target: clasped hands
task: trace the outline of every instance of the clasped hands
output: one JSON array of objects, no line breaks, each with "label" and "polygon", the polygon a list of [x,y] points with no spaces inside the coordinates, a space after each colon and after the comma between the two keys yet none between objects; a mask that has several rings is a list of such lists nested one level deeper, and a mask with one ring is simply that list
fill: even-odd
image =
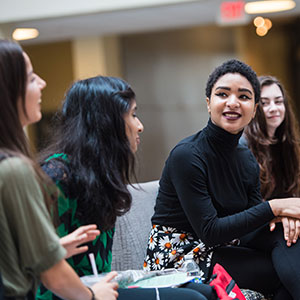
[{"label": "clasped hands", "polygon": [[274,219],[269,223],[270,227],[270,231],[274,231],[275,227],[276,227],[276,223],[282,223],[284,234],[284,238],[286,241],[287,246],[289,247],[294,243],[296,243],[299,237],[300,233],[300,219],[293,218],[289,217],[277,217]]}]

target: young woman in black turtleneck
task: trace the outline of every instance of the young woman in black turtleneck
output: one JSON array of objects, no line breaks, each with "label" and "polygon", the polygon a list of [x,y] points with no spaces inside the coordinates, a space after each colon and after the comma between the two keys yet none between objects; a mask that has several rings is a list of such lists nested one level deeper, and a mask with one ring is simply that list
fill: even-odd
[{"label": "young woman in black turtleneck", "polygon": [[[150,234],[146,258],[144,265],[145,269],[155,270],[180,266],[187,255],[192,255],[202,271],[204,281],[208,278],[214,263],[222,264],[242,288],[250,288],[266,294],[274,294],[274,299],[300,299],[300,242],[288,247],[283,237],[282,225],[277,225],[274,231],[270,232],[269,223],[277,217],[290,217],[292,224],[293,218],[300,219],[300,199],[276,199],[263,203],[260,192],[259,167],[253,155],[247,147],[237,144],[244,128],[254,117],[260,94],[260,87],[255,73],[248,65],[236,60],[230,60],[215,69],[209,78],[206,89],[207,105],[210,118],[206,127],[196,134],[181,141],[171,152],[164,168],[160,183],[160,187],[152,220],[153,228]],[[293,234],[293,225],[290,230],[289,234]]]}]

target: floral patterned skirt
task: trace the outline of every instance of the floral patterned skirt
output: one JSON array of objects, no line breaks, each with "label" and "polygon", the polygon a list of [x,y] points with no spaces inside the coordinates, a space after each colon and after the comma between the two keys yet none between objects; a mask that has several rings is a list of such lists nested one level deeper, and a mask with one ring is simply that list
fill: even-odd
[{"label": "floral patterned skirt", "polygon": [[192,257],[199,267],[201,272],[200,276],[202,281],[206,281],[208,277],[214,247],[208,247],[199,239],[195,239],[191,233],[183,231],[179,231],[175,228],[158,225],[153,225],[149,238],[148,243],[146,257],[144,263],[144,269],[149,271],[160,270],[168,268],[180,268],[185,260],[186,256]]}]

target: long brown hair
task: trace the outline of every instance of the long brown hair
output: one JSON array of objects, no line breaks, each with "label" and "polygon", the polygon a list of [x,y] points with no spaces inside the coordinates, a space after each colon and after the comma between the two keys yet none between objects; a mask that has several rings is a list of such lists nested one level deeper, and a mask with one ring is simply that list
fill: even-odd
[{"label": "long brown hair", "polygon": [[262,195],[265,200],[277,197],[283,197],[299,195],[300,181],[299,183],[300,167],[300,162],[299,158],[300,152],[299,141],[299,128],[290,102],[283,86],[276,77],[268,76],[260,76],[259,78],[261,89],[265,86],[269,86],[275,84],[279,87],[283,95],[285,110],[285,118],[278,128],[276,129],[274,137],[269,137],[268,133],[266,120],[261,101],[259,102],[255,118],[252,121],[246,128],[244,133],[250,148],[257,160],[260,166],[260,171],[261,191]]},{"label": "long brown hair", "polygon": [[54,193],[53,185],[50,180],[33,160],[29,147],[27,138],[20,122],[18,107],[18,102],[21,101],[21,107],[26,117],[27,115],[25,104],[25,100],[27,81],[27,70],[22,48],[17,43],[7,40],[0,40],[0,117],[0,152],[5,156],[16,156],[21,158],[33,167],[38,181],[39,182],[45,198],[48,209],[50,209],[50,206],[55,197],[53,199]]}]

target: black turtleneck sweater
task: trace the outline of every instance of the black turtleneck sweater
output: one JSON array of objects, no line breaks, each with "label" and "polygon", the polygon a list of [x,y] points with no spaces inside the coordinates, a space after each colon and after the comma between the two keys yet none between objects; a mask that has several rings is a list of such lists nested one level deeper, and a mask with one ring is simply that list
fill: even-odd
[{"label": "black turtleneck sweater", "polygon": [[248,148],[237,143],[242,133],[236,135],[228,132],[215,125],[209,120],[208,125],[201,131],[181,141],[171,152],[166,162],[160,182],[160,187],[152,220],[152,224],[156,224],[174,227],[178,229],[190,232],[203,241],[208,247],[233,240],[253,231],[259,227],[266,224],[274,218],[273,214],[268,202],[262,202],[259,179],[259,167],[254,157]]}]

